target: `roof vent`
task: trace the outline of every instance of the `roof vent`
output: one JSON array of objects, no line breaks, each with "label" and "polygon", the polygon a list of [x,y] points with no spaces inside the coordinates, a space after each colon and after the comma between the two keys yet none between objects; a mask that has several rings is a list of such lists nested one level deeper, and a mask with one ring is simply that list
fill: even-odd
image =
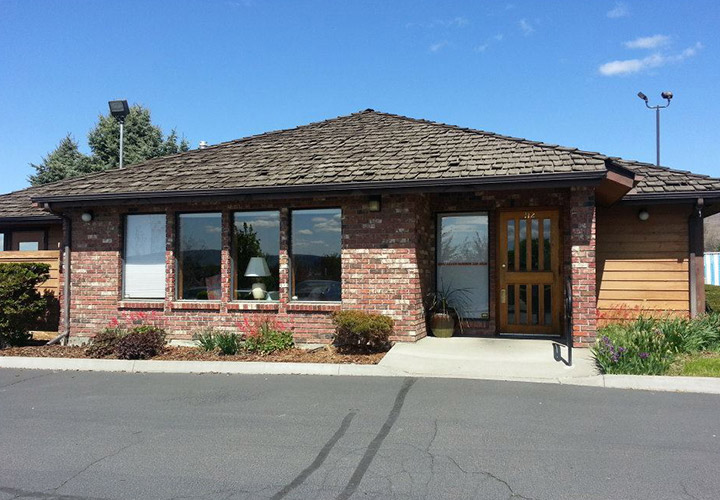
[{"label": "roof vent", "polygon": [[200,141],[198,147],[198,149],[205,149],[209,146],[207,142],[205,141]]}]

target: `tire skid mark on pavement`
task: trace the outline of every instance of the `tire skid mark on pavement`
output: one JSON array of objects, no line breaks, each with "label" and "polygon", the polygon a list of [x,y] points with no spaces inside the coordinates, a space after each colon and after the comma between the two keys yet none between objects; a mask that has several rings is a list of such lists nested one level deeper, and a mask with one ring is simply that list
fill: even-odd
[{"label": "tire skid mark on pavement", "polygon": [[369,445],[358,465],[346,486],[343,490],[337,497],[338,500],[345,500],[351,497],[356,491],[385,439],[398,418],[408,392],[417,380],[417,378],[405,378],[403,384],[396,397],[393,407],[381,429]]},{"label": "tire skid mark on pavement", "polygon": [[318,454],[313,462],[280,491],[270,498],[274,500],[282,499],[294,489],[299,486],[313,473],[320,468],[337,442],[344,436],[357,412],[354,410],[348,413],[344,418],[339,428],[323,447]]}]

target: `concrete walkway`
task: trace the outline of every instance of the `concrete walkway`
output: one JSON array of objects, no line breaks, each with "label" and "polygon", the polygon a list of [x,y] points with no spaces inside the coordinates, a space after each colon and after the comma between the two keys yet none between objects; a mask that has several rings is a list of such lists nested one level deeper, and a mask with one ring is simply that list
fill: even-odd
[{"label": "concrete walkway", "polygon": [[[573,349],[573,366],[567,366],[567,348],[549,340],[526,339],[470,338],[457,337],[449,338],[426,337],[415,343],[397,343],[379,364],[381,367],[414,376],[421,376],[526,381],[553,380],[573,378],[587,378],[598,374],[591,356],[589,349]],[[560,360],[555,359],[555,353],[560,354]]]}]

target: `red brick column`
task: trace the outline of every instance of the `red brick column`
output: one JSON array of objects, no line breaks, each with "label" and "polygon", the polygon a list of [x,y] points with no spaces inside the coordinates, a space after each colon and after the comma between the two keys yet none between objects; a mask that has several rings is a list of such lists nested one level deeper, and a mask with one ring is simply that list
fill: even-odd
[{"label": "red brick column", "polygon": [[594,191],[591,187],[572,187],[571,192],[569,221],[571,254],[569,275],[571,282],[573,303],[572,324],[572,331],[575,346],[589,346],[595,341],[597,324],[596,265],[596,215]]}]

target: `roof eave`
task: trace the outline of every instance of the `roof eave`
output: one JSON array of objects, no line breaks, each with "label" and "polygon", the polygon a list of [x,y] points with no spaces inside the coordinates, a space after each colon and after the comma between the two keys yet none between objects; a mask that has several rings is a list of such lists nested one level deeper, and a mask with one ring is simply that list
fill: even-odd
[{"label": "roof eave", "polygon": [[149,201],[213,197],[251,197],[255,196],[292,195],[297,197],[330,193],[337,194],[349,192],[355,194],[378,192],[413,191],[443,191],[485,189],[556,187],[580,185],[594,185],[602,181],[606,175],[606,171],[576,172],[557,174],[538,174],[465,178],[343,183],[335,184],[310,184],[243,188],[173,191],[86,194],[63,196],[38,196],[32,198],[33,203],[59,205],[68,207],[76,203],[126,201],[130,200],[137,201],[139,197]]}]

